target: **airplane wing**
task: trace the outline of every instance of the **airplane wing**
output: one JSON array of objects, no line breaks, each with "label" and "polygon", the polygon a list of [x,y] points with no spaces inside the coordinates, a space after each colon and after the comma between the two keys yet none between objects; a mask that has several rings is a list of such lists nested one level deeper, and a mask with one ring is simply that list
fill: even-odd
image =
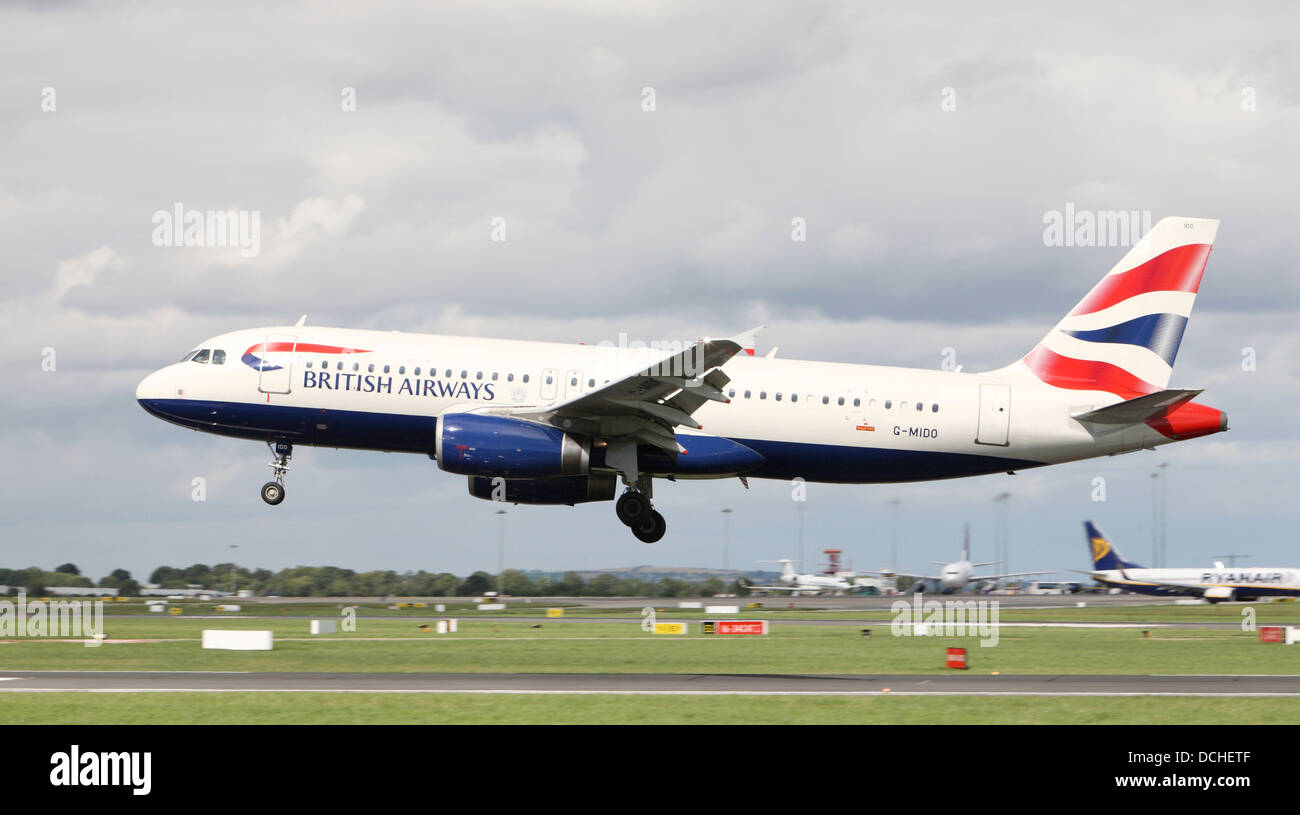
[{"label": "airplane wing", "polygon": [[731,380],[719,367],[743,350],[751,353],[761,326],[731,338],[703,339],[647,368],[566,401],[516,412],[511,415],[543,422],[574,432],[595,437],[630,437],[673,453],[683,452],[673,430],[678,426],[701,429],[691,414],[707,401],[730,402],[721,389]]},{"label": "airplane wing", "polygon": [[885,578],[904,577],[922,580],[930,580],[937,581],[943,579],[939,576],[935,575],[925,575],[901,572],[882,572],[862,571],[861,574]]},{"label": "airplane wing", "polygon": [[1070,571],[1080,574],[1089,576],[1095,579],[1112,585],[1142,587],[1162,589],[1172,594],[1202,595],[1208,587],[1201,584],[1195,584],[1153,580],[1138,580],[1130,579],[1124,570],[1119,570],[1122,578],[1116,579],[1111,572],[1103,572],[1071,569]]},{"label": "airplane wing", "polygon": [[1010,573],[987,575],[971,575],[969,579],[972,581],[981,580],[995,580],[1013,577],[1033,576],[1051,574],[1056,574],[1056,571],[1030,571],[1032,572]]}]

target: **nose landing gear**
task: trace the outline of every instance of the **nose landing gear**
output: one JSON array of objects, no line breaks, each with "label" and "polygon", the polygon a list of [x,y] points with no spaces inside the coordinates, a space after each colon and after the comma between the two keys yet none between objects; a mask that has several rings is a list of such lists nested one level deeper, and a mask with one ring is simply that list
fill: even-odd
[{"label": "nose landing gear", "polygon": [[274,506],[280,504],[285,498],[284,478],[289,469],[289,460],[292,454],[292,445],[287,441],[266,442],[276,458],[267,464],[273,469],[273,480],[264,484],[261,489],[261,498],[269,505]]}]

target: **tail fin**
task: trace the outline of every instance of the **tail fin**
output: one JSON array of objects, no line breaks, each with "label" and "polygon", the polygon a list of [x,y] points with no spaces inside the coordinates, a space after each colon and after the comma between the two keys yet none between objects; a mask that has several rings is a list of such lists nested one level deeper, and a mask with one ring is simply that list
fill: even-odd
[{"label": "tail fin", "polygon": [[1177,353],[1218,227],[1218,220],[1171,217],[1162,219],[1021,361],[1036,377],[1051,386],[1065,389],[1106,391],[1126,399],[1166,389]]},{"label": "tail fin", "polygon": [[1085,529],[1089,544],[1089,548],[1094,570],[1099,571],[1111,571],[1132,568],[1143,568],[1137,564],[1125,561],[1119,551],[1112,547],[1108,539],[1091,521],[1085,523]]}]

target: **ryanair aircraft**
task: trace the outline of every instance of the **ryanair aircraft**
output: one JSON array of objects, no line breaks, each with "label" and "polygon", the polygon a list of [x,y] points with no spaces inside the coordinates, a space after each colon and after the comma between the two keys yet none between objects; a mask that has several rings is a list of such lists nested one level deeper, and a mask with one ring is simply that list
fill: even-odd
[{"label": "ryanair aircraft", "polygon": [[1269,567],[1226,567],[1219,561],[1211,568],[1198,569],[1146,568],[1125,560],[1093,522],[1084,523],[1094,570],[1084,572],[1102,584],[1144,594],[1169,595],[1199,595],[1210,601],[1249,600],[1263,597],[1300,595],[1300,570]]},{"label": "ryanair aircraft", "polygon": [[756,357],[756,329],[731,338],[697,340],[673,354],[658,350],[312,327],[304,324],[243,330],[215,336],[138,384],[137,402],[157,418],[198,431],[264,442],[271,447],[273,480],[261,487],[266,504],[280,504],[294,444],[427,454],[446,472],[466,476],[471,496],[514,503],[557,504],[614,500],[617,518],[645,543],[663,538],[666,522],[652,506],[653,480],[748,477],[842,483],[889,483],[982,475],[1152,448],[1226,430],[1226,413],[1192,401],[1202,391],[1168,388],[1172,367],[1216,232],[1216,220],[1169,218],[1160,221],[1023,359],[984,374]]}]

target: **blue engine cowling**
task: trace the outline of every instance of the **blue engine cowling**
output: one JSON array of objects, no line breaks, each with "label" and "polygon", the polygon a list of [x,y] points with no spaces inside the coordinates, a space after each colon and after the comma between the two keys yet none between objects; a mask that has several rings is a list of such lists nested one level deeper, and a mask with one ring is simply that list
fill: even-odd
[{"label": "blue engine cowling", "polygon": [[520,504],[559,504],[572,505],[578,503],[613,500],[616,491],[617,477],[612,474],[593,474],[589,476],[576,476],[534,479],[511,479],[483,476],[469,476],[468,483],[470,494],[477,498]]},{"label": "blue engine cowling", "polygon": [[590,463],[590,442],[576,439],[557,428],[515,418],[482,414],[450,413],[439,418],[434,456],[442,470],[465,475],[511,478],[544,478],[587,475]]}]

